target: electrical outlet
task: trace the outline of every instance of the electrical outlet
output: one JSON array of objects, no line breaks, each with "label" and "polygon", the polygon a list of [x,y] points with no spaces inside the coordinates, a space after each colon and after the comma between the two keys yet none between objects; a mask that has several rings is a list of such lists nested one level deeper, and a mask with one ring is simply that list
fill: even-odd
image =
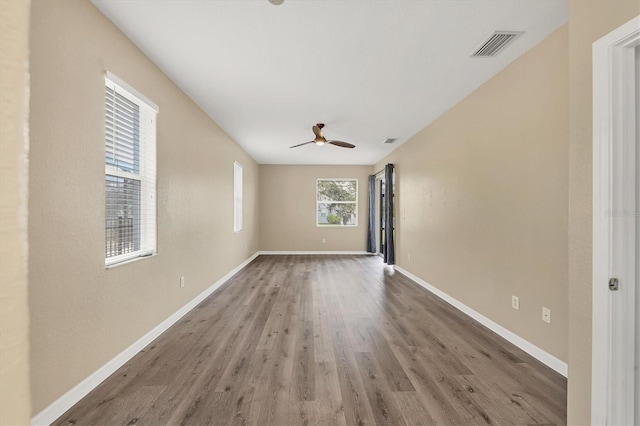
[{"label": "electrical outlet", "polygon": [[551,323],[551,311],[549,308],[543,307],[542,310],[542,320],[547,323]]},{"label": "electrical outlet", "polygon": [[324,237],[322,240],[322,243],[326,243],[326,239]]},{"label": "electrical outlet", "polygon": [[411,258],[411,253],[408,253],[408,259],[410,262]]},{"label": "electrical outlet", "polygon": [[516,310],[519,310],[519,297],[514,295],[512,295],[512,308]]},{"label": "electrical outlet", "polygon": [[248,245],[245,245],[245,253],[248,252]]},{"label": "electrical outlet", "polygon": [[185,277],[183,276],[181,277],[180,278],[180,288],[183,288],[185,285]]}]

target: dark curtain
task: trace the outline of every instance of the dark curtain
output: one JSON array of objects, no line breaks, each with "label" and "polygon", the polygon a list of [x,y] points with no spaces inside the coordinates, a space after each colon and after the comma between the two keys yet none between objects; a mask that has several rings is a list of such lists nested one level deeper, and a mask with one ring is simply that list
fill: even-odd
[{"label": "dark curtain", "polygon": [[368,220],[367,243],[367,252],[372,253],[376,253],[375,226],[375,175],[370,175],[368,181],[368,191],[369,195],[368,206]]},{"label": "dark curtain", "polygon": [[385,167],[385,203],[384,207],[385,211],[385,240],[383,258],[385,263],[389,265],[395,264],[394,233],[394,196],[393,192],[394,182],[393,183],[394,168],[394,164],[387,164]]}]

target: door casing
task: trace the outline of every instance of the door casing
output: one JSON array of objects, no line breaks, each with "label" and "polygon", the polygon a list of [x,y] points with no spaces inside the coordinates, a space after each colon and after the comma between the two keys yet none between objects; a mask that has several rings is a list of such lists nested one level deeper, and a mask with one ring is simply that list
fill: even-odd
[{"label": "door casing", "polygon": [[[635,401],[640,397],[640,390],[635,388],[637,317],[640,310],[636,304],[637,280],[636,273],[638,260],[637,245],[637,201],[639,168],[636,151],[638,113],[636,99],[636,68],[635,64],[636,46],[640,45],[640,15],[593,43],[593,240],[592,339],[592,395],[591,414],[592,424],[622,425],[640,423],[640,419],[634,419],[637,409]],[[611,277],[619,280],[619,290],[611,291],[608,284]]]}]

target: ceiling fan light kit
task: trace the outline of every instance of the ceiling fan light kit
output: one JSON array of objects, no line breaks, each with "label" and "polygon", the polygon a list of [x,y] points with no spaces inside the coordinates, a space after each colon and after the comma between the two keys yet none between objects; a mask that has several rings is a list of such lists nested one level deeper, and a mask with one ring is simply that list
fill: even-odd
[{"label": "ceiling fan light kit", "polygon": [[313,141],[306,142],[289,147],[294,148],[305,145],[315,143],[318,147],[326,144],[330,144],[336,146],[344,148],[354,148],[355,145],[345,142],[334,140],[327,140],[323,134],[322,129],[325,125],[323,123],[319,123],[311,127],[315,137]]}]

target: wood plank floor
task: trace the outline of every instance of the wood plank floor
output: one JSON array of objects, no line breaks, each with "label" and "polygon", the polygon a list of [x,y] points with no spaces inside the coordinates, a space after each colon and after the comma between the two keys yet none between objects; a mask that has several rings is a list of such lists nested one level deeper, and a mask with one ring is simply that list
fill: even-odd
[{"label": "wood plank floor", "polygon": [[425,425],[430,424],[453,425],[489,424],[522,425],[566,423],[566,379],[382,263],[378,256],[324,256],[260,256],[57,420],[55,425],[198,425],[202,424],[239,425]]}]

